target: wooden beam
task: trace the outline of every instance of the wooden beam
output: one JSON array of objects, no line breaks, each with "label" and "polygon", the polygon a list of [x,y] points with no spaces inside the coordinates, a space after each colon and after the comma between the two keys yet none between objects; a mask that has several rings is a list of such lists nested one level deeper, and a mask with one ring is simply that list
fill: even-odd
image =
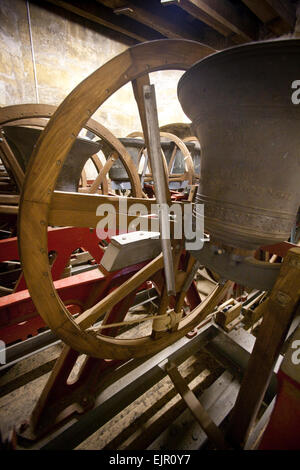
[{"label": "wooden beam", "polygon": [[186,0],[175,0],[165,1],[161,0],[162,6],[175,5],[179,7],[198,20],[199,20],[210,26],[221,34],[227,37],[231,35],[232,33],[231,29],[227,27],[223,24],[219,22],[199,8],[192,1]]},{"label": "wooden beam", "polygon": [[[192,25],[188,30],[179,25],[179,27],[175,24],[162,16],[163,15],[159,16],[153,13],[149,10],[145,8],[136,6],[136,5],[131,3],[127,3],[129,8],[120,10],[120,13],[135,19],[141,23],[155,29],[168,38],[175,39],[181,39],[183,38],[193,40],[198,36],[198,32],[193,29]],[[119,10],[115,10],[116,14]]]},{"label": "wooden beam", "polygon": [[[278,9],[274,9],[275,3],[271,6],[271,3],[266,0],[242,0],[245,5],[258,17],[273,34],[278,35],[285,34],[291,31],[291,27],[289,23],[284,20],[282,16],[278,16],[279,14]],[[291,8],[287,7],[290,12],[291,14]]]},{"label": "wooden beam", "polygon": [[280,17],[292,28],[294,28],[296,20],[296,15],[295,8],[292,3],[288,0],[266,0],[267,2]]},{"label": "wooden beam", "polygon": [[138,42],[142,42],[162,38],[162,36],[156,32],[128,18],[129,19],[120,18],[111,11],[111,9],[99,4],[100,3],[92,0],[86,1],[76,0],[72,0],[72,3],[64,0],[47,0],[47,2],[55,5],[91,21],[99,24],[133,39]]},{"label": "wooden beam", "polygon": [[250,10],[265,24],[270,22],[274,20],[277,16],[277,15],[272,7],[264,0],[242,0],[242,1],[248,8]]},{"label": "wooden beam", "polygon": [[296,12],[296,22],[295,26],[294,35],[295,37],[300,38],[300,2],[298,2]]},{"label": "wooden beam", "polygon": [[112,8],[115,4],[119,6],[114,9],[115,14],[124,15],[131,18],[144,25],[159,32],[164,36],[171,39],[186,39],[195,40],[214,48],[215,49],[222,49],[234,44],[233,42],[226,40],[223,35],[206,25],[205,23],[199,24],[200,28],[186,21],[179,22],[162,13],[162,8],[152,5],[152,2],[147,2],[147,6],[133,1],[123,1],[113,2],[106,0],[96,0],[99,2]]},{"label": "wooden beam", "polygon": [[19,203],[20,196],[19,195],[11,194],[0,194],[0,204],[16,205],[20,204]]},{"label": "wooden beam", "polygon": [[18,206],[0,205],[0,214],[18,214]]},{"label": "wooden beam", "polygon": [[275,19],[265,25],[275,36],[280,36],[284,34],[287,34],[291,32],[291,29],[289,25],[281,18],[277,16]]},{"label": "wooden beam", "polygon": [[[233,32],[241,36],[247,40],[254,40],[258,39],[259,31],[259,23],[246,14],[241,15],[239,11],[227,0],[184,0],[185,5],[189,4],[189,9],[193,8],[193,11],[203,12],[214,20]],[[181,0],[179,3],[181,7]]]},{"label": "wooden beam", "polygon": [[[99,216],[96,214],[98,206],[102,204],[109,204],[116,212],[118,215],[121,199],[121,206],[125,199],[117,196],[106,196],[83,193],[75,193],[59,191],[55,191],[52,198],[50,211],[49,212],[49,225],[66,226],[91,227],[95,227],[99,221],[103,216]],[[128,210],[134,203],[142,204],[146,207],[150,214],[152,209],[151,205],[156,203],[155,199],[132,198],[128,198],[127,205]],[[134,220],[135,216],[128,216],[128,221]],[[127,212],[124,208],[122,212]]]}]

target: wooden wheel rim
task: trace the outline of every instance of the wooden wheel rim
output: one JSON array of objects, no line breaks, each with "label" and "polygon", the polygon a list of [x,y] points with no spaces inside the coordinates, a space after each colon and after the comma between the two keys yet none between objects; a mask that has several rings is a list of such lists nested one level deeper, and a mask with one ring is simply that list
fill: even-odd
[{"label": "wooden wheel rim", "polygon": [[[47,247],[47,230],[53,190],[62,165],[77,135],[101,104],[123,85],[141,76],[154,71],[172,69],[186,70],[197,61],[215,51],[196,42],[185,40],[159,40],[134,46],[102,66],[76,87],[58,108],[40,137],[30,161],[21,198],[19,224],[20,253],[26,282],[37,309],[47,324],[56,332],[58,336],[75,350],[95,357],[125,359],[141,356],[159,351],[168,344],[177,340],[199,323],[198,312],[194,312],[181,322],[179,330],[154,341],[149,336],[132,340],[121,340],[93,334],[94,332],[82,329],[70,315],[58,295],[53,284],[49,267]],[[152,275],[163,267],[162,255],[148,265],[152,267]],[[215,302],[209,297],[202,305],[202,313],[211,309]],[[83,194],[87,199],[99,196]]]}]

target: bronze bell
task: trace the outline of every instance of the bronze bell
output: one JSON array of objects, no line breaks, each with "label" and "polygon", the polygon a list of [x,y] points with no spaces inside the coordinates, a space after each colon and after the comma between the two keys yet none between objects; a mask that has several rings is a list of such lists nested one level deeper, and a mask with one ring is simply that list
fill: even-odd
[{"label": "bronze bell", "polygon": [[183,75],[178,86],[178,97],[184,111],[193,123],[193,127],[201,144],[201,176],[196,202],[204,203],[205,229],[216,243],[248,250],[288,239],[298,210],[300,199],[300,105],[297,98],[300,94],[296,87],[300,85],[300,39],[287,39],[252,43],[235,47],[214,54],[198,62]]},{"label": "bronze bell", "polygon": [[[91,156],[95,154],[100,150],[100,146],[99,142],[93,142],[83,138],[77,137],[64,163],[56,184],[56,190],[73,192],[77,192],[81,174],[85,164]],[[30,157],[42,131],[38,129],[20,126],[4,126],[3,128],[5,137],[23,171],[25,172],[28,166]]]}]

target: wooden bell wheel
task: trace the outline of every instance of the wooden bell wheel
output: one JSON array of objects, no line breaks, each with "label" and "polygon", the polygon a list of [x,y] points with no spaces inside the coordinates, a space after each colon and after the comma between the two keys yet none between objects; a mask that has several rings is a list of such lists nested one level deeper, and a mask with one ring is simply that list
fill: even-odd
[{"label": "wooden bell wheel", "polygon": [[[192,128],[192,123],[171,123],[161,127],[159,131],[168,132],[174,134],[181,139],[184,144],[192,143],[200,145],[198,138],[194,134]],[[200,154],[195,162],[195,155],[191,157],[193,162],[194,170],[194,175],[196,182],[199,178],[199,174]]]},{"label": "wooden bell wheel", "polygon": [[[175,144],[170,159],[169,164],[165,163],[164,165],[166,173],[167,178],[169,182],[186,181],[192,186],[194,178],[195,177],[193,160],[187,147],[183,141],[178,137],[174,134],[167,132],[160,132],[160,136],[167,139]],[[184,160],[185,166],[185,172],[182,174],[172,174],[172,169],[176,155],[177,147],[180,150]],[[133,132],[128,135],[128,137],[134,137],[143,138],[143,132]],[[152,179],[152,175],[145,174],[145,181]],[[140,152],[140,158],[142,154],[146,147]],[[162,149],[162,155],[165,160],[165,157]]]},{"label": "wooden bell wheel", "polygon": [[[0,109],[0,128],[6,125],[20,125],[44,128],[48,123],[48,121],[55,112],[57,107],[52,105],[38,104],[24,104],[8,106]],[[93,119],[89,119],[83,127],[108,143],[115,151],[114,158],[120,158],[128,173],[129,178],[133,187],[132,194],[137,197],[142,197],[142,189],[137,171],[128,152],[118,139],[104,126]],[[109,161],[103,166],[96,154],[92,159],[94,164],[98,171],[97,182],[87,189],[88,192],[95,193],[100,185],[103,194],[108,194],[108,184],[106,176],[110,167],[114,163]],[[5,158],[6,154],[6,163],[11,169],[20,191],[24,182],[25,176],[16,159],[4,141],[0,145],[1,155]]]},{"label": "wooden bell wheel", "polygon": [[191,124],[192,123],[186,123],[179,122],[175,123],[171,123],[164,125],[160,127],[160,131],[164,132],[168,132],[174,134],[182,140],[183,140],[183,142],[186,137],[190,137],[192,135]]},{"label": "wooden bell wheel", "polygon": [[[161,335],[152,334],[134,339],[113,338],[101,333],[101,329],[92,329],[94,323],[108,314],[122,300],[127,298],[146,281],[163,274],[163,256],[159,255],[143,267],[124,283],[75,319],[69,314],[54,288],[49,267],[47,251],[47,225],[62,226],[74,226],[95,228],[101,217],[95,214],[100,203],[109,203],[118,208],[120,197],[80,193],[70,193],[54,191],[55,184],[66,156],[82,127],[86,125],[91,116],[102,103],[127,82],[133,81],[136,97],[142,90],[142,85],[149,81],[148,73],[159,70],[176,69],[186,70],[197,61],[213,52],[213,50],[196,42],[185,40],[159,40],[137,45],[128,49],[102,66],[75,88],[71,94],[64,100],[50,120],[42,135],[32,156],[26,176],[21,199],[19,224],[20,230],[20,246],[22,265],[29,290],[38,311],[49,326],[64,342],[77,351],[99,358],[113,358],[125,360],[134,357],[139,357],[157,352],[186,334],[197,325],[223,298],[226,286],[217,286],[211,295],[196,307],[186,316],[181,318],[182,306],[187,293],[184,288],[186,279],[193,274],[194,260],[190,257],[185,268],[180,268],[182,244],[178,242],[173,251],[176,276],[176,296],[173,300],[168,297],[166,287],[162,288],[159,309],[159,315],[170,322],[171,328]],[[133,203],[151,204],[149,199],[127,198],[128,210]],[[143,123],[143,108],[140,104],[140,114]]]}]

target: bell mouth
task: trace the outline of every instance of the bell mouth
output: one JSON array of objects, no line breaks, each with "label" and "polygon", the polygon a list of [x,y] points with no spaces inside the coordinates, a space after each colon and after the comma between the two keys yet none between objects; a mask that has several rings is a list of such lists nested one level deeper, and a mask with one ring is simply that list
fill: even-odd
[{"label": "bell mouth", "polygon": [[288,239],[300,204],[300,106],[293,101],[294,85],[300,78],[300,39],[281,39],[264,41],[237,46],[211,55],[194,64],[181,78],[178,85],[178,97],[184,112],[190,118],[201,147],[201,171],[196,202],[204,204],[204,229],[217,241],[237,248],[254,249],[267,244],[277,243]]}]

